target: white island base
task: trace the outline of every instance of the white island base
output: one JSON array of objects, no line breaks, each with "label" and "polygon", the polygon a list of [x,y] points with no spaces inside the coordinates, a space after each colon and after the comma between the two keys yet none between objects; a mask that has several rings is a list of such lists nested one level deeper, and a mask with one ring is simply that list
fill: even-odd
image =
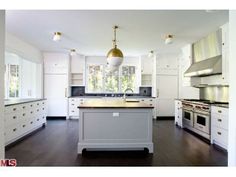
[{"label": "white island base", "polygon": [[152,107],[142,107],[143,104],[138,107],[134,107],[114,108],[110,107],[108,108],[94,107],[94,105],[88,108],[88,103],[84,105],[79,107],[80,111],[79,128],[78,154],[82,153],[83,149],[92,150],[134,150],[147,148],[149,151],[149,153],[153,153],[152,130]]}]

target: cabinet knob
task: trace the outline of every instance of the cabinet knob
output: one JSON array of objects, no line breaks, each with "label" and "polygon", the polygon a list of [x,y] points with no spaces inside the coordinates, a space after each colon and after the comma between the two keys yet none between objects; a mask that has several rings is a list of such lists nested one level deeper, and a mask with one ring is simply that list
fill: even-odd
[{"label": "cabinet knob", "polygon": [[218,113],[222,113],[222,111],[220,110],[218,110]]},{"label": "cabinet knob", "polygon": [[33,121],[31,121],[30,124],[33,124]]},{"label": "cabinet knob", "polygon": [[219,122],[222,122],[222,119],[218,119]]},{"label": "cabinet knob", "polygon": [[32,111],[29,113],[33,114],[33,111]]},{"label": "cabinet knob", "polygon": [[16,119],[18,117],[14,116],[13,115],[13,119]]},{"label": "cabinet knob", "polygon": [[221,135],[221,132],[217,132],[218,135]]},{"label": "cabinet knob", "polygon": [[25,116],[27,114],[23,113],[22,116]]},{"label": "cabinet knob", "polygon": [[21,108],[25,109],[25,106],[24,106]]},{"label": "cabinet knob", "polygon": [[23,129],[26,125],[22,125]]},{"label": "cabinet knob", "polygon": [[14,132],[18,129],[14,128],[13,131]]},{"label": "cabinet knob", "polygon": [[39,121],[39,119],[36,120]]},{"label": "cabinet knob", "polygon": [[13,111],[16,111],[16,108],[13,108]]}]

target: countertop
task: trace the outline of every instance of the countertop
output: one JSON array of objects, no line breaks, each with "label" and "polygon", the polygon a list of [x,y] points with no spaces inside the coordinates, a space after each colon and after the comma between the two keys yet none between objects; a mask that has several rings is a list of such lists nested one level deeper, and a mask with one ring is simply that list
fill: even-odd
[{"label": "countertop", "polygon": [[20,104],[32,102],[44,100],[47,100],[44,98],[33,98],[29,99],[9,99],[4,101],[5,106],[10,106]]},{"label": "countertop", "polygon": [[[68,98],[109,98],[107,99],[112,98],[116,99],[119,98],[123,98],[123,96],[119,97],[112,97],[106,96],[108,97],[102,96],[71,96]],[[146,98],[155,98],[155,97],[141,96],[126,96],[126,98],[134,98],[132,99],[138,98],[136,99],[141,98],[139,99]]]},{"label": "countertop", "polygon": [[212,106],[215,106],[225,108],[229,108],[229,104],[212,104]]},{"label": "countertop", "polygon": [[138,102],[126,102],[122,100],[89,100],[91,101],[86,101],[78,106],[78,108],[96,108],[129,108],[133,108],[140,109],[138,108],[153,109],[154,107],[147,104]]}]

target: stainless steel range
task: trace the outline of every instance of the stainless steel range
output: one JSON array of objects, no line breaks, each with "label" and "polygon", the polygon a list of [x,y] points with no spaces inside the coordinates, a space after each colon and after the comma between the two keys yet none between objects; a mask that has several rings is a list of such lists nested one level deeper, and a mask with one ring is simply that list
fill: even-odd
[{"label": "stainless steel range", "polygon": [[188,129],[208,139],[210,139],[210,103],[209,101],[201,100],[184,100],[182,101],[183,109],[183,127]]}]

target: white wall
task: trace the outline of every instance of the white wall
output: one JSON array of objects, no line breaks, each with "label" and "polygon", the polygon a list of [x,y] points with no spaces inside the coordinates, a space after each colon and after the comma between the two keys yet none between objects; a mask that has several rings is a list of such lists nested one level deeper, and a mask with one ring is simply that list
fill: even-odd
[{"label": "white wall", "polygon": [[[43,58],[42,52],[38,49],[30,44],[19,38],[10,33],[6,32],[6,40],[5,45],[7,53],[8,52],[13,53],[17,55],[25,60],[35,63],[35,68],[36,66],[34,73],[36,70],[36,78],[33,84],[31,80],[29,80],[25,75],[22,81],[23,85],[22,85],[24,88],[24,82],[26,82],[28,84],[32,83],[32,90],[36,90],[34,91],[36,92],[32,93],[33,97],[37,98],[41,98],[43,95],[43,74],[42,70]],[[26,99],[28,97],[24,91],[25,90],[29,90],[28,88],[24,89],[23,87],[22,90],[22,97],[23,95]],[[24,64],[24,63],[25,62],[21,63]]]},{"label": "white wall", "polygon": [[4,54],[5,48],[4,50],[5,44],[5,12],[4,10],[0,10],[0,159],[4,159],[4,76]]},{"label": "white wall", "polygon": [[229,109],[229,132],[228,151],[228,165],[231,166],[236,166],[236,108],[236,84],[235,80],[236,72],[236,34],[235,35],[236,27],[236,11],[232,9],[229,13],[229,52],[230,50],[229,59],[229,81],[230,79],[229,86],[230,84],[229,91],[230,95],[229,96],[229,104],[230,102]]},{"label": "white wall", "polygon": [[25,59],[29,60],[36,63],[42,63],[43,61],[42,52],[38,49],[30,44],[29,44],[21,39],[20,39],[12,34],[6,32],[6,50],[10,52],[14,53]]}]

